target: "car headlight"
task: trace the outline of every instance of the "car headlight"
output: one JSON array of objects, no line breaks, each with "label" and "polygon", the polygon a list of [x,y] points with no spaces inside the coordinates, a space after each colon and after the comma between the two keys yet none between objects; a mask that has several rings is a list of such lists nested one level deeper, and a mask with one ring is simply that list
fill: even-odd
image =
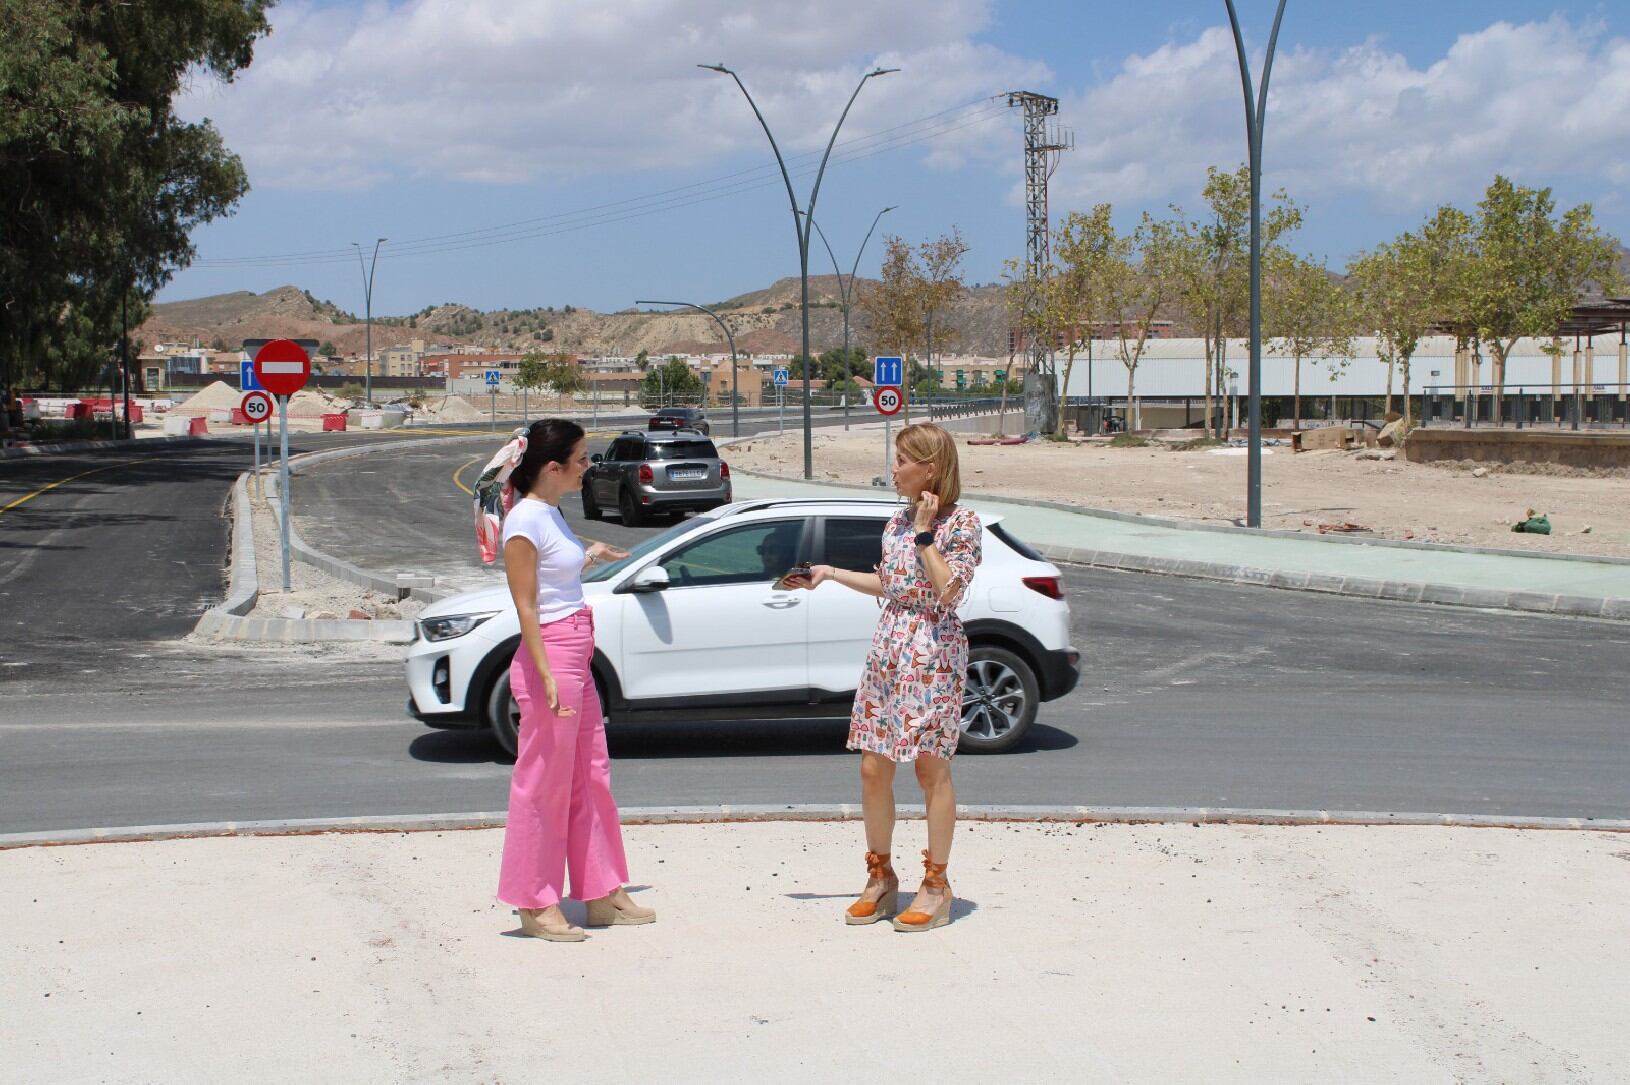
[{"label": "car headlight", "polygon": [[437,642],[464,636],[499,612],[485,612],[420,619],[419,623],[422,633],[428,641]]}]

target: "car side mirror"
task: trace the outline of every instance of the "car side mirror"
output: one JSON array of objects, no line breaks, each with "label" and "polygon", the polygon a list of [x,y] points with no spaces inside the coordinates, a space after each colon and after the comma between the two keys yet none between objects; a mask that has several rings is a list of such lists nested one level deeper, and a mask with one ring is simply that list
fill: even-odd
[{"label": "car side mirror", "polygon": [[591,456],[591,463],[602,463],[603,457],[601,453],[593,453]]},{"label": "car side mirror", "polygon": [[666,569],[656,564],[643,569],[629,581],[626,590],[633,593],[650,593],[663,591],[670,587],[671,579]]}]

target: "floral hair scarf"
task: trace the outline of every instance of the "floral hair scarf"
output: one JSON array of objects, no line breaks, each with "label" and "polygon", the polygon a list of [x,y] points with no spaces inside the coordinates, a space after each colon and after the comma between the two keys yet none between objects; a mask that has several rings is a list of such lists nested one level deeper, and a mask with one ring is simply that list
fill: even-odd
[{"label": "floral hair scarf", "polygon": [[474,488],[475,535],[483,563],[490,564],[496,560],[499,548],[502,520],[516,500],[515,490],[510,480],[511,473],[520,463],[527,447],[526,429],[515,430],[513,437],[491,459],[483,470]]}]

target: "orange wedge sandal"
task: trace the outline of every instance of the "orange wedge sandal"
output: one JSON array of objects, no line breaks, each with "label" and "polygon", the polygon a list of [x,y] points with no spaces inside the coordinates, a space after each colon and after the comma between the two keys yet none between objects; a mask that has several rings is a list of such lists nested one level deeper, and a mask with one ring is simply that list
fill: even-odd
[{"label": "orange wedge sandal", "polygon": [[849,925],[870,925],[880,920],[893,917],[899,908],[897,900],[899,885],[898,878],[890,863],[889,853],[878,853],[867,851],[864,856],[868,872],[868,890],[875,881],[884,883],[884,891],[877,901],[858,900],[848,907],[844,922]]},{"label": "orange wedge sandal", "polygon": [[943,899],[931,914],[915,910],[908,910],[895,917],[892,924],[895,931],[910,932],[921,932],[949,924],[951,906],[953,898],[945,874],[948,864],[932,862],[930,852],[926,849],[922,852],[925,870],[922,886],[932,889],[944,890]]}]

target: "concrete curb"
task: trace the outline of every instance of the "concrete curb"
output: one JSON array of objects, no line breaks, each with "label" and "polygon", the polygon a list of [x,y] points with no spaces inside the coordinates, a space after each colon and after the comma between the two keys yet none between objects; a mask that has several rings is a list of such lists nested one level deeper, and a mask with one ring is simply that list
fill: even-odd
[{"label": "concrete curb", "polygon": [[[1273,569],[1247,565],[1211,562],[1033,543],[1034,548],[1050,561],[1121,571],[1165,575],[1371,599],[1515,611],[1556,616],[1630,621],[1630,599],[1517,591]],[[1243,533],[1362,545],[1416,545],[1390,540],[1367,541],[1304,536],[1294,532],[1256,532],[1251,529],[1163,520],[1048,501],[1014,498],[967,491],[965,497],[1054,510],[1180,530]],[[784,481],[840,489],[856,487],[817,480],[794,479],[737,469],[740,474],[768,481]],[[1433,546],[1440,549],[1523,557],[1539,556],[1500,550]],[[1544,555],[1575,560],[1595,560],[1575,555]]]},{"label": "concrete curb", "polygon": [[[1297,826],[1401,826],[1630,833],[1630,820],[1552,817],[1227,808],[996,805],[958,807],[958,820],[993,822],[1070,822],[1080,824],[1159,824]],[[138,826],[0,834],[0,851],[30,847],[202,838],[469,830],[503,827],[507,816],[502,811],[441,814],[250,821]],[[747,822],[860,821],[859,804],[728,805],[625,808],[620,814],[623,825],[716,824]],[[912,821],[924,817],[922,806],[901,806],[900,815]]]},{"label": "concrete curb", "polygon": [[183,436],[119,439],[85,442],[57,442],[46,444],[0,449],[0,461],[41,456],[111,449],[129,449],[156,445],[172,448],[218,443],[229,439],[217,437],[206,438]]},{"label": "concrete curb", "polygon": [[227,598],[220,604],[204,612],[193,631],[200,635],[233,639],[232,631],[254,607],[258,600],[258,580],[251,509],[247,490],[248,476],[246,472],[236,479],[232,492],[233,526],[231,540],[231,560]]}]

